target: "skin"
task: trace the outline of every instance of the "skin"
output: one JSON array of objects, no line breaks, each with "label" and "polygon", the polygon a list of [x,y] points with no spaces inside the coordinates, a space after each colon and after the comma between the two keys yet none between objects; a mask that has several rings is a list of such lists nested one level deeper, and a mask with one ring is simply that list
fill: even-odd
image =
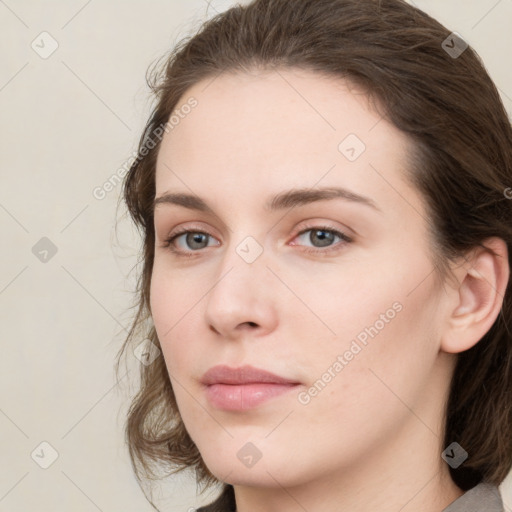
[{"label": "skin", "polygon": [[[471,347],[490,328],[500,308],[509,269],[483,250],[454,267],[455,283],[435,280],[425,206],[421,196],[404,178],[411,141],[369,107],[367,97],[343,81],[306,71],[288,70],[227,74],[193,85],[179,104],[194,96],[199,105],[163,138],[156,165],[156,198],[170,192],[194,193],[208,203],[214,213],[197,211],[173,204],[159,204],[155,209],[156,246],[151,289],[151,311],[182,419],[210,471],[220,480],[234,485],[238,512],[408,511],[440,512],[463,493],[453,482],[442,458],[443,412],[457,353]],[[203,374],[218,363],[234,367],[249,364],[302,383],[297,389],[247,411],[223,411],[211,406],[200,380]],[[344,199],[332,199],[272,212],[263,209],[267,199],[289,188],[312,188],[339,186],[371,199],[379,209]],[[350,348],[352,341],[397,303],[402,307],[338,373],[331,367]],[[348,134],[356,134],[367,148],[355,161],[349,161],[337,148]],[[184,235],[175,240],[175,248],[193,257],[173,253],[164,243],[179,228],[210,235],[201,246]],[[250,235],[264,251],[253,263],[244,261],[235,248]],[[236,454],[248,441],[257,447],[262,457],[251,468],[242,464]],[[331,381],[305,405],[298,400],[299,392],[305,393],[331,368]],[[325,246],[314,234],[324,226],[349,235],[351,243],[336,237]],[[506,248],[498,239],[488,243],[506,257]]]}]

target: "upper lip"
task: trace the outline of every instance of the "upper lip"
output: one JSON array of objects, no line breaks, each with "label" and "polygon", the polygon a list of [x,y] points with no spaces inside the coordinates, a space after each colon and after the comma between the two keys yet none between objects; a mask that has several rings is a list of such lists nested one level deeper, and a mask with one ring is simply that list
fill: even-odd
[{"label": "upper lip", "polygon": [[255,383],[295,384],[299,384],[297,381],[291,380],[271,373],[265,370],[248,365],[236,368],[232,368],[225,365],[218,365],[209,369],[202,377],[201,382],[206,385],[219,384],[226,384],[237,385]]}]

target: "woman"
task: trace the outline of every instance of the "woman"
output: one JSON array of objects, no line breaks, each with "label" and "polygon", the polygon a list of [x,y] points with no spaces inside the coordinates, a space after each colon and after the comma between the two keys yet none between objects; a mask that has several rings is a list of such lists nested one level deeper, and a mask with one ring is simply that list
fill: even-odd
[{"label": "woman", "polygon": [[144,265],[140,281],[138,313],[124,348],[147,337],[164,354],[141,365],[141,388],[130,409],[126,433],[137,478],[155,477],[158,465],[173,472],[193,468],[200,484],[224,483],[220,498],[201,511],[418,511],[504,511],[498,488],[512,466],[512,347],[509,273],[512,236],[512,130],[497,90],[473,50],[459,37],[422,12],[400,0],[257,0],[216,16],[174,50],[153,86],[158,101],[139,144],[139,156],[126,179],[123,199],[144,237]]}]

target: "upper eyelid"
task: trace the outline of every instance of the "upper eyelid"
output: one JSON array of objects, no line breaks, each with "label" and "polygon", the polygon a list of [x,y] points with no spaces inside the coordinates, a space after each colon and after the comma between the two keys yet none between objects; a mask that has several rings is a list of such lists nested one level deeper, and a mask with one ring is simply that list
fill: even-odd
[{"label": "upper eyelid", "polygon": [[[332,226],[328,226],[329,222],[325,221],[317,221],[312,223],[308,226],[304,226],[297,230],[295,237],[303,233],[303,232],[315,229],[323,229],[331,231],[337,231],[344,234],[349,237],[351,237],[350,231],[353,231],[348,228],[340,228]],[[209,229],[199,227],[195,226],[184,226],[170,232],[170,234],[164,237],[168,239],[178,235],[187,233],[191,232],[196,233],[203,233],[213,237],[216,236],[212,234]]]}]

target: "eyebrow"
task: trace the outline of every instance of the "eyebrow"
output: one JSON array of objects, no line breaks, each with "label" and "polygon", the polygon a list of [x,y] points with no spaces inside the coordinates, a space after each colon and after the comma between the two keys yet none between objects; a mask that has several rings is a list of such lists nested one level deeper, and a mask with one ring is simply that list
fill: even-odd
[{"label": "eyebrow", "polygon": [[[343,188],[335,187],[329,187],[318,189],[293,189],[282,192],[270,199],[265,204],[265,209],[271,212],[305,205],[319,201],[336,199],[340,199],[368,206],[376,210],[381,211],[374,201],[371,199]],[[153,203],[153,208],[163,204],[172,204],[199,211],[215,215],[215,213],[205,201],[196,195],[181,193],[166,193],[156,198]]]}]

